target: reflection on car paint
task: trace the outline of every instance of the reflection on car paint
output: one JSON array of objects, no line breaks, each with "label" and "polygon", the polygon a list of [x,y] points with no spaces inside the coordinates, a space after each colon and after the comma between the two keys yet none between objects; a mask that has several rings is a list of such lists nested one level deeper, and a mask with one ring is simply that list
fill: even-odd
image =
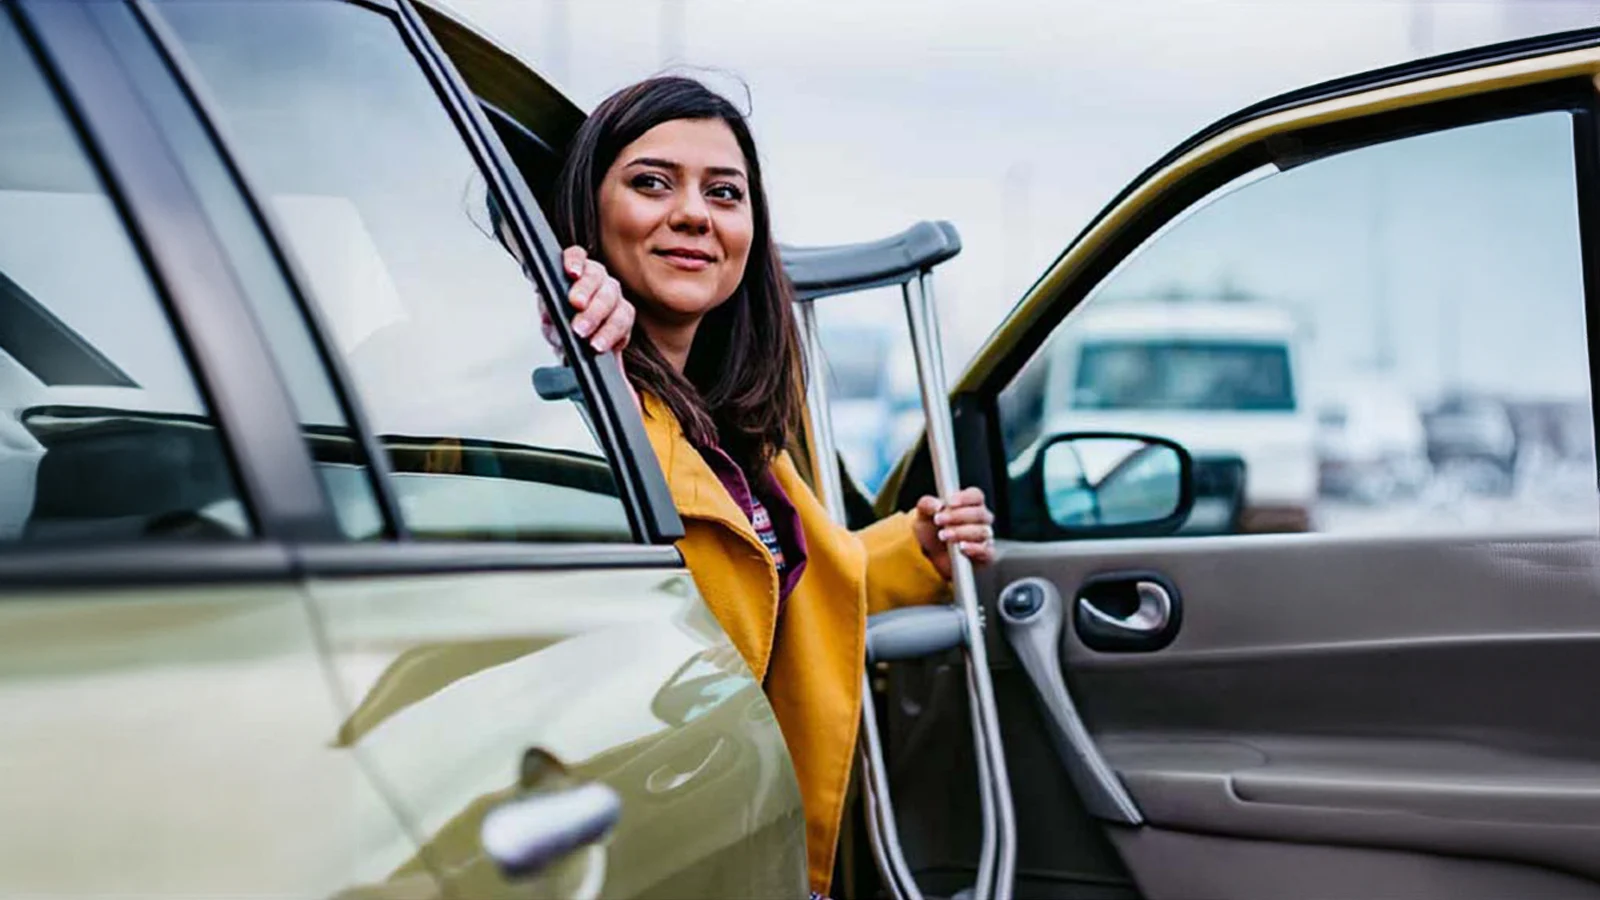
[{"label": "reflection on car paint", "polygon": [[[454,605],[432,601],[448,579],[407,579],[403,586],[321,582],[314,588],[329,616],[327,628],[353,707],[342,734],[393,791],[425,839],[421,855],[444,875],[447,890],[476,897],[514,893],[478,845],[476,828],[487,810],[525,791],[505,747],[537,748],[558,758],[573,779],[602,781],[622,794],[625,812],[602,857],[587,852],[526,883],[542,894],[592,878],[595,859],[628,860],[628,865],[603,872],[605,897],[783,894],[783,880],[803,874],[803,821],[792,766],[760,686],[705,609],[686,574],[668,578],[643,570],[530,577],[508,574],[490,584],[480,575]],[[749,866],[729,866],[727,852],[745,844],[752,848]],[[521,639],[489,638],[521,630]],[[704,824],[686,834],[686,820]]]}]

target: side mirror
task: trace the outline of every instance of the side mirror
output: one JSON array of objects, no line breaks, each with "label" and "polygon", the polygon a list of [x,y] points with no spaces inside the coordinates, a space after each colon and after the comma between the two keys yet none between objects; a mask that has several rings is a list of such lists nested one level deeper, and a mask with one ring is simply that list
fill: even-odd
[{"label": "side mirror", "polygon": [[1183,447],[1164,438],[1118,433],[1070,433],[1051,437],[1040,450],[1036,464],[1036,481],[1047,516],[1058,530],[1074,537],[1102,537],[1168,534],[1184,524],[1194,505],[1193,459]]},{"label": "side mirror", "polygon": [[1195,459],[1193,480],[1195,497],[1192,511],[1179,530],[1184,535],[1212,535],[1242,533],[1243,529],[1243,516],[1245,503],[1246,465],[1243,459],[1235,454],[1211,454]]}]

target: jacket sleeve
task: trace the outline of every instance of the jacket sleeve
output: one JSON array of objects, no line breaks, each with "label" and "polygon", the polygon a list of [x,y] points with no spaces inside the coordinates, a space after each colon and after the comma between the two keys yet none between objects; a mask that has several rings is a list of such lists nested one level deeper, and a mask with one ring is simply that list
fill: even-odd
[{"label": "jacket sleeve", "polygon": [[902,512],[878,521],[854,533],[865,549],[867,557],[866,589],[869,614],[904,606],[933,603],[945,598],[949,584],[923,553],[913,530],[911,513]]}]

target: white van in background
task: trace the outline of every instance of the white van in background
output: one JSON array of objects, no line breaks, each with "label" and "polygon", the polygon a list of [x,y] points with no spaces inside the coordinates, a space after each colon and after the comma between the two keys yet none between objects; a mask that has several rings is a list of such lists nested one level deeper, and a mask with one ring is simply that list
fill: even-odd
[{"label": "white van in background", "polygon": [[1314,418],[1300,394],[1295,321],[1288,311],[1255,301],[1125,301],[1083,310],[1070,324],[1054,347],[1044,396],[1044,434],[1093,431],[1142,433],[1173,439],[1192,451],[1196,458],[1238,456],[1245,464],[1244,506],[1238,525],[1244,531],[1309,531],[1318,484]]}]

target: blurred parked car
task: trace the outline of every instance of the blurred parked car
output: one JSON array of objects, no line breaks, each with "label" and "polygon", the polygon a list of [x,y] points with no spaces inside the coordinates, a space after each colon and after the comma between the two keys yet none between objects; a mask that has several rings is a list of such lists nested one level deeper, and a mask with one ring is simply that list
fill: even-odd
[{"label": "blurred parked car", "polygon": [[1465,480],[1470,488],[1487,493],[1506,494],[1514,489],[1520,444],[1507,406],[1497,399],[1480,395],[1458,394],[1444,398],[1424,415],[1428,459],[1436,469],[1453,473]]},{"label": "blurred parked car", "polygon": [[1431,473],[1425,432],[1417,405],[1404,391],[1391,384],[1370,378],[1323,386],[1318,416],[1317,447],[1319,463],[1319,488],[1322,495],[1378,503],[1413,494],[1424,486]]}]

